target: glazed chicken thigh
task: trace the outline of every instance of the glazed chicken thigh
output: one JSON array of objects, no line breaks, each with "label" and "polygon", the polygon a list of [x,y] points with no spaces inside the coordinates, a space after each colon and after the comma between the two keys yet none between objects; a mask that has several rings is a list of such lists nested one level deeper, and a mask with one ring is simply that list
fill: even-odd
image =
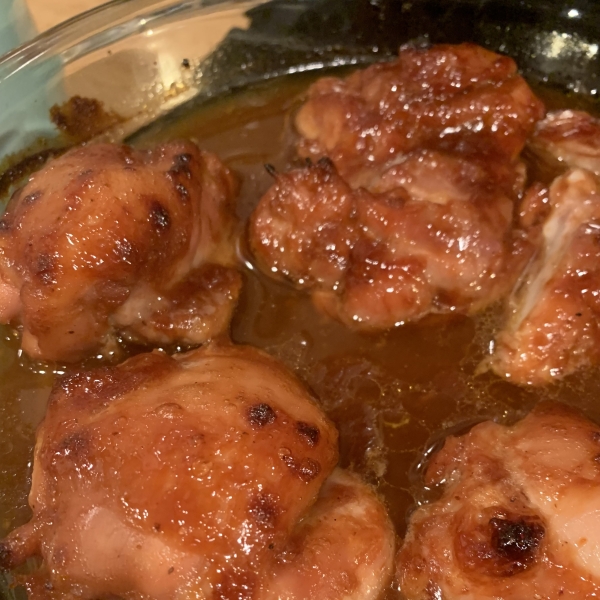
[{"label": "glazed chicken thigh", "polygon": [[377,178],[382,167],[397,155],[421,148],[454,151],[472,156],[485,155],[496,161],[503,162],[516,159],[536,121],[543,116],[544,108],[518,73],[514,60],[472,44],[438,45],[425,48],[403,47],[396,61],[376,64],[342,79],[334,77],[321,78],[309,89],[307,101],[297,113],[296,126],[302,138],[299,144],[299,154],[314,160],[327,156],[333,161],[342,177],[355,187],[368,185],[373,178]]},{"label": "glazed chicken thigh", "polygon": [[328,160],[321,160],[315,165],[276,176],[276,182],[261,200],[250,221],[250,244],[259,265],[273,276],[283,277],[312,292],[315,303],[332,316],[352,327],[367,329],[386,329],[408,320],[414,320],[432,312],[470,312],[488,304],[510,288],[515,267],[524,261],[527,249],[511,231],[513,204],[510,189],[518,184],[520,175],[516,169],[508,183],[496,181],[481,163],[437,151],[423,151],[409,154],[385,172],[371,191],[363,188],[353,190]]},{"label": "glazed chicken thigh", "polygon": [[572,168],[556,178],[548,190],[538,190],[532,210],[524,209],[524,216],[541,235],[537,254],[522,275],[510,298],[505,325],[497,337],[494,352],[488,363],[496,373],[516,383],[542,385],[600,361],[600,181],[597,177],[600,173],[600,122],[581,111],[560,111],[550,114],[537,125],[535,134],[530,141],[530,149],[546,162],[555,161],[555,167]]},{"label": "glazed chicken thigh", "polygon": [[31,599],[58,598],[147,600],[208,599],[220,600],[377,598],[391,576],[395,534],[383,507],[371,490],[351,475],[334,469],[337,459],[337,432],[300,383],[277,362],[257,349],[214,344],[171,358],[161,353],[141,354],[120,365],[75,373],[58,382],[51,395],[47,415],[38,433],[30,498],[33,520],[7,537],[0,550],[3,567],[12,567],[35,555],[43,557],[43,569],[25,578]]},{"label": "glazed chicken thigh", "polygon": [[531,248],[523,236],[512,228],[514,207],[525,188],[525,169],[518,156],[537,119],[543,117],[543,106],[518,74],[513,61],[471,44],[401,49],[398,61],[375,65],[343,79],[323,78],[312,86],[295,122],[302,139],[298,153],[316,161],[310,166],[275,176],[276,182],[262,198],[250,221],[250,244],[259,266],[273,277],[283,277],[311,291],[317,305],[349,326],[367,329],[386,329],[430,313],[473,312],[509,291],[520,268],[526,263]]},{"label": "glazed chicken thigh", "polygon": [[401,592],[408,600],[514,600],[532,599],[547,600],[596,598],[600,593],[600,533],[598,529],[598,514],[600,510],[600,428],[565,407],[540,405],[530,415],[510,428],[489,421],[478,425],[464,436],[449,438],[429,465],[426,474],[426,484],[444,486],[441,499],[417,509],[411,518],[407,535],[397,559],[397,577]]},{"label": "glazed chicken thigh", "polygon": [[496,339],[494,351],[489,363],[494,372],[518,384],[541,385],[574,372],[583,367],[597,364],[600,358],[600,180],[590,172],[580,169],[572,169],[555,180],[549,190],[545,204],[551,209],[543,224],[541,246],[537,255],[524,272],[510,299],[506,322]]},{"label": "glazed chicken thigh", "polygon": [[140,151],[124,146],[100,144],[75,148],[49,163],[14,194],[0,223],[0,323],[17,322],[23,326],[22,347],[31,357],[74,362],[108,347],[117,333],[141,343],[166,344],[199,344],[226,330],[241,284],[240,275],[233,268],[233,200],[238,187],[232,175],[214,155],[200,151],[194,143],[181,141],[169,143],[149,151]]}]

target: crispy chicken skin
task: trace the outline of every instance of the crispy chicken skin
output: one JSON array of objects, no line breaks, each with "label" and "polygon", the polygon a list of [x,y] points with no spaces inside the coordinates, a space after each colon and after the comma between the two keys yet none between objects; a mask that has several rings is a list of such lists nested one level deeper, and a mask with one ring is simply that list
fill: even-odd
[{"label": "crispy chicken skin", "polygon": [[521,276],[521,280],[511,295],[505,324],[497,336],[494,353],[488,363],[497,374],[519,384],[543,385],[590,365],[597,364],[600,359],[600,300],[599,296],[600,268],[600,181],[590,171],[573,169],[555,179],[548,192],[543,192],[545,209],[550,211],[543,222],[541,245],[537,255]]},{"label": "crispy chicken skin", "polygon": [[99,144],[74,148],[36,173],[13,196],[0,223],[0,323],[17,322],[23,326],[22,347],[33,358],[74,362],[107,347],[118,333],[142,343],[201,343],[226,329],[241,285],[240,275],[229,266],[233,263],[232,231],[234,226],[232,203],[238,188],[233,176],[214,155],[199,150],[193,142],[170,142],[146,152],[124,146]]},{"label": "crispy chicken skin", "polygon": [[0,548],[3,567],[12,567],[35,555],[44,558],[41,570],[25,578],[32,599],[98,599],[118,597],[128,600],[226,599],[246,600],[268,598],[311,599],[376,598],[390,579],[394,555],[394,531],[380,502],[366,486],[350,475],[334,469],[337,459],[337,432],[302,385],[275,360],[253,348],[213,344],[172,358],[158,352],[136,356],[118,366],[73,373],[57,383],[50,398],[47,415],[38,432],[30,499],[33,520],[9,535]]},{"label": "crispy chicken skin", "polygon": [[367,184],[391,158],[418,148],[436,149],[476,155],[485,154],[492,160],[509,161],[517,157],[537,120],[544,116],[544,107],[517,72],[517,66],[511,58],[499,55],[472,44],[438,45],[425,48],[403,47],[396,61],[377,64],[344,78],[327,77],[319,80],[309,88],[307,101],[298,112],[295,122],[302,139],[299,144],[299,154],[316,160],[326,155],[333,161],[342,177],[355,187]]},{"label": "crispy chicken skin", "polygon": [[512,190],[522,185],[520,168],[513,169],[510,177],[496,182],[484,163],[437,151],[420,151],[411,153],[386,170],[371,190],[351,188],[328,160],[283,174],[277,174],[275,183],[261,200],[250,221],[249,236],[252,251],[261,268],[275,277],[284,277],[300,287],[309,288],[316,303],[328,313],[350,326],[367,329],[385,329],[403,321],[417,319],[431,312],[471,312],[491,302],[512,286],[514,265],[522,263],[524,249],[511,231],[513,205]]},{"label": "crispy chicken skin", "polygon": [[600,428],[566,407],[540,404],[532,413],[512,427],[486,422],[478,425],[465,435],[448,439],[429,465],[426,474],[426,484],[444,486],[441,499],[417,509],[412,515],[407,536],[397,558],[397,579],[400,590],[408,600],[430,600],[436,598],[447,600],[522,600],[526,598],[548,600],[596,598],[600,592],[600,534],[598,530],[598,514],[600,510]]}]

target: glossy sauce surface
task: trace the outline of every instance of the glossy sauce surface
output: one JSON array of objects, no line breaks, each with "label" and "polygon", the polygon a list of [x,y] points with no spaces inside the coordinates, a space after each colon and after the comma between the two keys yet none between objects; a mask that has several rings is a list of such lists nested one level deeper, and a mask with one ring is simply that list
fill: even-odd
[{"label": "glossy sauce surface", "polygon": [[[545,389],[519,388],[488,373],[475,375],[476,366],[487,353],[499,319],[498,306],[472,319],[462,316],[436,316],[380,334],[355,333],[315,310],[309,296],[262,276],[255,268],[242,240],[238,248],[245,283],[231,331],[235,342],[252,344],[281,359],[313,389],[340,431],[341,466],[352,468],[374,484],[386,502],[399,536],[404,534],[410,509],[436,492],[424,489],[418,465],[448,430],[454,432],[486,418],[510,422],[523,415],[540,400],[555,399],[580,408],[591,418],[600,422],[600,370],[580,373]],[[132,144],[142,147],[181,137],[194,139],[202,148],[214,152],[242,178],[242,190],[237,209],[243,222],[272,181],[263,164],[270,163],[282,171],[295,163],[291,117],[313,77],[295,76],[239,93],[158,123],[135,138]],[[54,372],[63,372],[61,366],[32,363],[19,355],[17,337],[7,328],[0,346],[0,536],[29,519],[27,503],[35,427],[42,417]],[[542,90],[541,95],[549,108],[573,106],[591,110],[585,101]],[[549,176],[533,168],[539,178]]]}]

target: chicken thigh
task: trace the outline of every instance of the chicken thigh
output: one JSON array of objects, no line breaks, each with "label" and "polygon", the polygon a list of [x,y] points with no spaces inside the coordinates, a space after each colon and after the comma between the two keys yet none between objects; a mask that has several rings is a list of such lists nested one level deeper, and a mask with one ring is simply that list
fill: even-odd
[{"label": "chicken thigh", "polygon": [[32,522],[12,532],[0,547],[0,558],[5,568],[21,564],[28,556],[42,556],[42,568],[24,579],[32,600],[50,598],[92,600],[118,597],[128,600],[179,600],[194,598],[211,600],[312,599],[375,599],[390,580],[394,550],[394,533],[383,506],[370,489],[351,475],[334,469],[337,459],[337,432],[300,383],[275,360],[253,348],[214,344],[171,358],[159,352],[139,355],[117,366],[75,373],[58,381],[50,398],[47,415],[38,432],[30,499]]},{"label": "chicken thigh", "polygon": [[274,186],[264,195],[251,219],[250,243],[259,265],[272,276],[287,278],[298,286],[310,288],[317,305],[349,326],[383,330],[430,313],[473,312],[508,292],[531,247],[520,233],[512,231],[514,206],[524,192],[526,172],[518,156],[544,108],[520,76],[513,61],[471,44],[401,49],[398,61],[375,65],[344,78],[322,78],[310,88],[307,99],[295,118],[301,138],[299,154],[318,161],[313,166],[277,176]]},{"label": "chicken thigh", "polygon": [[525,258],[526,248],[511,231],[513,205],[512,188],[520,186],[521,174],[518,168],[502,181],[495,180],[483,163],[436,151],[411,152],[385,171],[371,190],[353,188],[339,175],[331,162],[322,159],[315,165],[276,176],[276,182],[261,200],[251,218],[249,234],[253,253],[262,269],[275,277],[283,277],[312,292],[314,301],[329,314],[350,326],[366,329],[383,329],[436,312],[470,312],[488,304],[510,288],[516,268]]},{"label": "chicken thigh", "polygon": [[542,385],[600,361],[600,329],[598,325],[600,314],[600,236],[600,121],[581,111],[566,110],[550,113],[538,124],[529,144],[530,149],[547,165],[560,170],[570,169],[558,176],[547,190],[539,190],[531,212],[527,199],[523,212],[530,227],[540,233],[537,254],[522,276],[511,296],[504,325],[497,337],[493,355],[482,366],[490,366],[499,375],[520,384]]},{"label": "chicken thigh", "polygon": [[543,405],[512,427],[487,422],[477,425],[466,435],[449,438],[429,465],[426,474],[426,484],[444,486],[441,499],[416,509],[411,518],[408,533],[397,558],[398,587],[408,600],[521,600],[525,599],[554,600],[596,598],[600,593],[600,531],[597,526],[600,507],[600,428],[566,407]]},{"label": "chicken thigh", "polygon": [[524,272],[510,299],[506,322],[497,337],[493,354],[488,362],[494,372],[518,384],[542,385],[600,361],[600,182],[594,174],[582,169],[572,169],[555,180],[548,191],[545,204],[551,210],[543,223],[541,246],[537,255]]},{"label": "chicken thigh", "polygon": [[514,160],[520,152],[536,121],[544,115],[544,107],[517,72],[517,66],[511,58],[499,55],[472,44],[438,45],[425,48],[403,47],[396,61],[372,65],[345,78],[329,77],[320,79],[309,89],[308,98],[297,114],[296,127],[302,137],[299,146],[299,154],[316,160],[326,155],[334,162],[341,176],[354,187],[367,185],[394,156],[420,148],[455,151],[472,156],[486,155],[493,161],[505,162]]},{"label": "chicken thigh", "polygon": [[232,175],[214,155],[199,150],[194,143],[181,141],[169,143],[148,151],[139,151],[125,146],[100,144],[74,148],[39,171],[13,196],[0,223],[0,323],[19,322],[22,326],[22,347],[31,357],[62,361],[76,361],[108,347],[117,333],[141,343],[164,344],[200,344],[226,329],[241,285],[240,275],[233,268],[233,200],[238,188]]}]

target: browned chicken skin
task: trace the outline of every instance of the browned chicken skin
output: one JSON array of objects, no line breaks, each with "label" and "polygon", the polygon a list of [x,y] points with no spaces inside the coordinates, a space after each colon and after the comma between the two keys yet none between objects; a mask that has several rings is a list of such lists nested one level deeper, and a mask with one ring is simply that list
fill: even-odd
[{"label": "browned chicken skin", "polygon": [[172,142],[149,151],[138,151],[125,146],[102,144],[79,147],[50,162],[14,194],[0,223],[0,322],[20,322],[23,328],[22,347],[31,357],[71,362],[102,350],[120,333],[139,342],[198,344],[226,330],[241,284],[240,275],[233,269],[232,202],[238,188],[232,176],[215,155],[200,151],[192,142]]},{"label": "browned chicken skin", "polygon": [[600,428],[566,407],[541,405],[512,428],[488,422],[477,425],[466,435],[448,438],[443,447],[430,463],[426,473],[427,485],[443,485],[443,495],[439,500],[418,508],[411,518],[408,533],[397,559],[398,585],[408,600],[526,600],[595,599],[600,593],[600,530],[598,524],[600,505]]},{"label": "browned chicken skin", "polygon": [[513,61],[471,44],[401,49],[398,61],[375,65],[343,79],[323,78],[312,86],[295,122],[301,137],[299,154],[317,160],[316,165],[277,176],[274,186],[263,196],[250,222],[250,243],[259,264],[266,272],[311,289],[315,302],[327,312],[350,326],[382,330],[433,312],[471,312],[487,305],[509,290],[530,249],[519,233],[512,231],[514,205],[524,192],[525,170],[518,156],[537,120],[543,116],[543,106],[518,74]]},{"label": "browned chicken skin", "polygon": [[42,570],[27,577],[31,600],[47,598],[94,600],[118,596],[126,600],[220,599],[224,600],[377,598],[391,576],[395,534],[383,507],[373,493],[353,476],[334,470],[337,459],[337,432],[299,382],[273,359],[253,348],[213,345],[171,358],[161,353],[139,355],[116,367],[80,372],[62,379],[53,390],[45,420],[38,432],[31,493],[32,521],[6,538],[0,552],[4,566],[13,566],[36,554],[44,559]]},{"label": "browned chicken skin", "polygon": [[472,44],[440,45],[425,48],[404,47],[396,61],[377,64],[355,73],[344,79],[329,77],[320,79],[309,89],[307,101],[297,114],[296,125],[302,137],[299,147],[300,155],[317,159],[326,155],[333,161],[341,175],[354,187],[365,185],[396,155],[420,148],[456,151],[462,154],[489,156],[492,161],[511,161],[518,156],[536,121],[543,116],[544,107],[517,73],[517,66],[511,58],[499,55]]},{"label": "browned chicken skin", "polygon": [[518,384],[542,385],[600,361],[600,181],[597,176],[600,172],[600,122],[581,111],[560,111],[549,115],[537,125],[535,133],[530,142],[530,148],[545,162],[555,161],[557,166],[574,167],[555,179],[548,190],[540,190],[534,197],[531,211],[527,202],[523,213],[532,231],[539,230],[540,243],[536,256],[524,272],[510,299],[505,325],[497,337],[495,351],[487,364],[498,374]]}]

